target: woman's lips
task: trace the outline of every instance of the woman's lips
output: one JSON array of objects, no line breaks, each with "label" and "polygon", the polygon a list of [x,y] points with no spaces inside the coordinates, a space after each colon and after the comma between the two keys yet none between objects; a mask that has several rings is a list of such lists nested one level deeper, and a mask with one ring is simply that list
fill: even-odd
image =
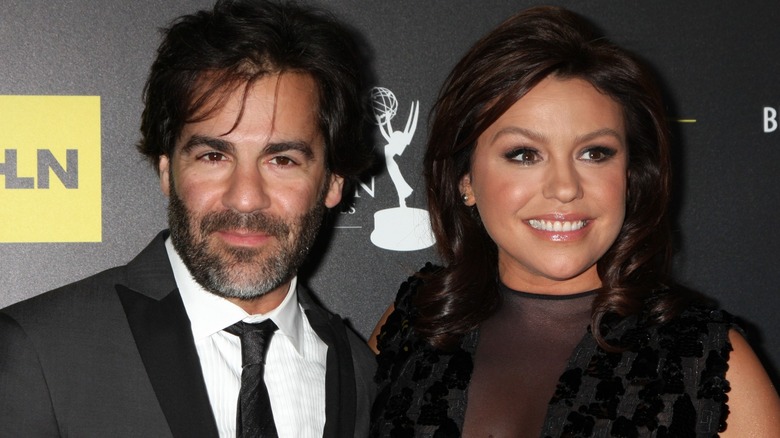
[{"label": "woman's lips", "polygon": [[531,227],[537,230],[551,232],[568,232],[580,230],[588,224],[588,220],[576,220],[574,221],[554,220],[532,219],[527,221]]},{"label": "woman's lips", "polygon": [[548,240],[556,242],[565,242],[577,240],[583,237],[586,233],[592,220],[581,215],[572,215],[555,214],[544,217],[540,217],[529,219],[525,221],[537,234]]}]

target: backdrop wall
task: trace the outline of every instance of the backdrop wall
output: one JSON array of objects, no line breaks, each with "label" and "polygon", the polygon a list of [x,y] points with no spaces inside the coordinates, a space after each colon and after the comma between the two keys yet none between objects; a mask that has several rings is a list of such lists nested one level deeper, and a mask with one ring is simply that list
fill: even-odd
[{"label": "backdrop wall", "polygon": [[[211,5],[211,0],[167,1],[72,0],[64,2],[6,0],[0,19],[0,256],[0,308],[131,259],[166,223],[166,200],[160,193],[156,174],[135,151],[141,109],[141,91],[159,39],[158,29],[177,16]],[[640,54],[655,68],[665,88],[675,133],[675,227],[678,249],[675,261],[675,276],[685,285],[704,292],[749,323],[751,339],[777,382],[776,366],[780,363],[780,328],[780,235],[777,231],[780,200],[780,132],[777,113],[780,108],[780,12],[779,2],[626,2],[595,0],[586,2],[557,2],[590,18],[615,42]],[[511,14],[533,4],[526,1],[487,0],[478,2],[455,0],[365,2],[356,0],[334,0],[324,3],[363,35],[374,73],[377,104],[398,104],[392,127],[400,131],[420,111],[410,144],[395,161],[403,178],[416,190],[406,203],[416,209],[425,209],[420,165],[427,128],[426,119],[440,85],[452,66],[474,41]],[[391,177],[386,171],[366,180],[358,190],[354,205],[337,214],[330,238],[319,247],[322,261],[308,268],[305,279],[328,307],[350,318],[356,329],[366,336],[395,294],[398,284],[426,261],[437,259],[424,233],[402,226],[404,219],[418,224],[426,212],[404,217],[396,215],[399,202]],[[375,142],[379,151],[388,142],[375,127]]]}]

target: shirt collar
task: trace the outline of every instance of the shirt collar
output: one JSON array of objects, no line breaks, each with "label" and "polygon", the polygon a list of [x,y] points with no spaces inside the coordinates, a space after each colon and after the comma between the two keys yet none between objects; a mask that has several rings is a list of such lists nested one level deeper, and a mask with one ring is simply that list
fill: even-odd
[{"label": "shirt collar", "polygon": [[165,242],[166,250],[182,300],[191,323],[193,336],[196,341],[208,337],[241,320],[250,323],[257,323],[267,319],[272,319],[279,329],[276,335],[282,334],[289,339],[299,354],[302,354],[302,340],[303,325],[300,305],[297,299],[297,276],[292,279],[288,292],[280,305],[268,313],[251,315],[235,304],[204,289],[192,276],[183,261],[174,248],[169,236]]}]

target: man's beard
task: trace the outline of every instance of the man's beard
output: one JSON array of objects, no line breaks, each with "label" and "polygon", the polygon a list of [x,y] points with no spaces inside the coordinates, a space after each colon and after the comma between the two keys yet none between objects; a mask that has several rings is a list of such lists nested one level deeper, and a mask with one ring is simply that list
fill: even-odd
[{"label": "man's beard", "polygon": [[[172,243],[194,279],[208,291],[225,298],[252,299],[268,293],[291,279],[305,259],[315,239],[326,209],[323,202],[327,187],[323,188],[313,208],[303,215],[289,222],[260,212],[240,213],[230,210],[206,213],[202,218],[195,218],[178,196],[171,177],[168,216]],[[209,236],[218,230],[239,230],[250,232],[262,232],[272,239],[260,248],[233,247],[226,245],[215,247],[218,243],[213,239],[209,242]]]}]

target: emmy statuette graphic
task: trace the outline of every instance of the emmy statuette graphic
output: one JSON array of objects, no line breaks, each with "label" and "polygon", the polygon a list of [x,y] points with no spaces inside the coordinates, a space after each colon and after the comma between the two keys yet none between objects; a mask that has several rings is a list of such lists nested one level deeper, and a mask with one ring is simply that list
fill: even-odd
[{"label": "emmy statuette graphic", "polygon": [[403,131],[394,131],[391,122],[398,110],[398,101],[391,90],[381,87],[374,87],[371,95],[376,122],[385,141],[384,152],[386,166],[397,193],[399,207],[377,211],[374,215],[374,229],[370,237],[373,244],[384,249],[398,251],[411,251],[423,249],[432,246],[434,242],[431,230],[429,214],[425,209],[407,207],[406,200],[413,192],[413,188],[406,182],[394,157],[400,156],[411,142],[416,130],[419,112],[419,101],[412,102],[409,116]]}]

